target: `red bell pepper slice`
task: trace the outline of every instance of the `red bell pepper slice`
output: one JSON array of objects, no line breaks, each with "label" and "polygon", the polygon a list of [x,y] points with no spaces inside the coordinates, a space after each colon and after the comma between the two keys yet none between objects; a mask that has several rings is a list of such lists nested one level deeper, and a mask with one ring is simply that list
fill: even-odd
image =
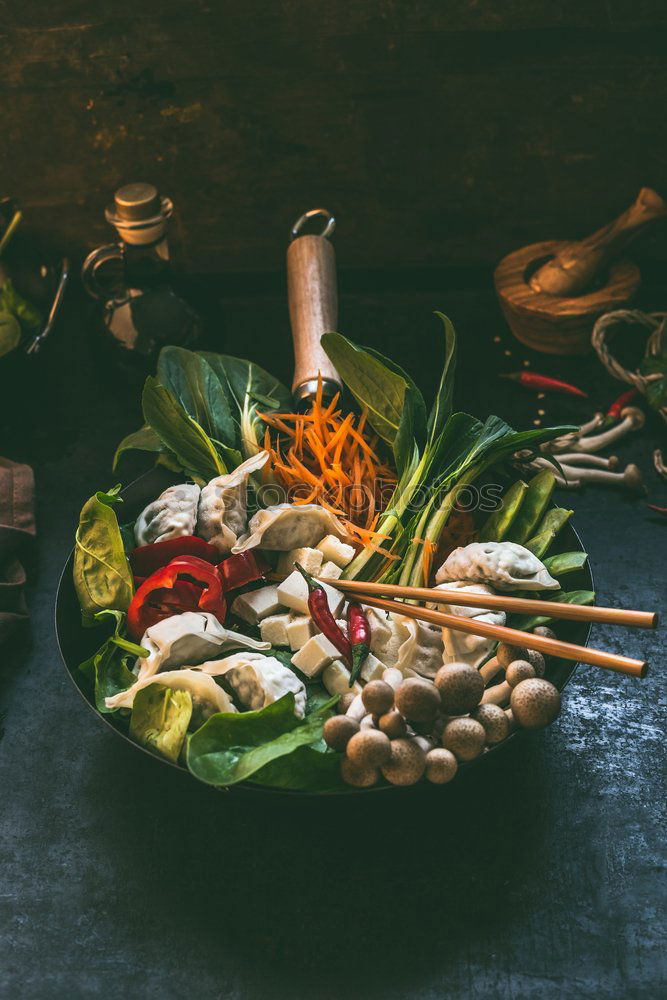
[{"label": "red bell pepper slice", "polygon": [[135,576],[146,577],[169,563],[175,558],[181,556],[194,556],[212,564],[216,564],[220,557],[220,552],[202,538],[190,535],[186,535],[138,547],[130,553],[130,562]]},{"label": "red bell pepper slice", "polygon": [[218,564],[217,568],[221,576],[224,592],[237,589],[265,577],[272,567],[261,556],[256,555],[253,551],[250,550],[230,556]]},{"label": "red bell pepper slice", "polygon": [[226,602],[223,594],[221,577],[216,567],[201,559],[191,556],[180,556],[151,575],[139,586],[128,609],[127,616],[128,631],[135,641],[140,641],[146,629],[167,617],[180,612],[197,610],[211,612],[222,623],[226,615]]}]

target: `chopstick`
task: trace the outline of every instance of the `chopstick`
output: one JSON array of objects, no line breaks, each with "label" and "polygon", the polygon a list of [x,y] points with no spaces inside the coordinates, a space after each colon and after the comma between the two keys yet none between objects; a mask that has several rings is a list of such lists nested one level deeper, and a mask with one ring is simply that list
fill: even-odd
[{"label": "chopstick", "polygon": [[[517,629],[500,626],[407,604],[397,601],[383,599],[363,594],[363,604],[406,616],[413,619],[518,646],[539,651],[546,655],[589,664],[640,678],[646,675],[648,668],[647,662],[521,631]],[[335,584],[341,588],[339,580]]]},{"label": "chopstick", "polygon": [[531,615],[547,615],[551,618],[643,628],[656,628],[658,623],[658,613],[561,603],[528,598],[522,598],[498,594],[490,595],[432,588],[414,587],[321,578],[323,582],[345,592],[362,596],[392,597],[467,607],[479,607]]}]

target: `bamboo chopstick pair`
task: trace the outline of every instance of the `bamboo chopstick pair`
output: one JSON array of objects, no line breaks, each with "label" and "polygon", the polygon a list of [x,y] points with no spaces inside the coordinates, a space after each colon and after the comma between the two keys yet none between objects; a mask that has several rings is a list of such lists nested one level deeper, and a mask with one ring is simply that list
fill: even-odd
[{"label": "bamboo chopstick pair", "polygon": [[403,602],[417,600],[433,603],[500,610],[512,613],[522,613],[585,622],[612,624],[643,628],[656,628],[658,623],[658,614],[650,612],[563,604],[555,602],[501,595],[489,595],[434,588],[404,587],[388,584],[318,578],[322,582],[357,598],[365,604],[383,610],[396,612],[413,619],[531,649],[556,657],[590,664],[636,677],[644,677],[648,669],[647,662],[535,634],[428,609]]}]

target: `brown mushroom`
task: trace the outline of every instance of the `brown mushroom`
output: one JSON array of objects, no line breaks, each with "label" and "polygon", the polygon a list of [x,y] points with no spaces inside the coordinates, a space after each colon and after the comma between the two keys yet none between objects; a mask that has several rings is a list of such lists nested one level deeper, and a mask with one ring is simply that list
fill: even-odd
[{"label": "brown mushroom", "polygon": [[328,746],[339,752],[344,752],[349,741],[355,734],[359,732],[359,723],[355,720],[345,715],[335,715],[326,720],[323,729],[323,736]]},{"label": "brown mushroom", "polygon": [[379,772],[377,768],[366,765],[360,765],[352,761],[348,757],[343,757],[340,764],[341,776],[344,782],[352,786],[361,788],[370,787],[376,783],[379,777]]},{"label": "brown mushroom", "polygon": [[478,670],[468,664],[459,662],[453,662],[444,665],[439,669],[435,677],[434,682],[440,693],[443,711],[450,715],[461,715],[471,712],[480,702],[484,689],[484,681]]},{"label": "brown mushroom", "polygon": [[345,715],[350,707],[355,698],[354,692],[347,692],[339,698],[337,707],[338,711],[341,715]]},{"label": "brown mushroom", "polygon": [[540,652],[536,650],[532,650],[528,649],[526,660],[533,666],[536,677],[543,677],[546,669],[546,661],[544,655]]},{"label": "brown mushroom", "polygon": [[415,741],[410,739],[396,739],[390,743],[391,749],[391,755],[389,761],[380,768],[386,780],[395,785],[411,785],[419,781],[424,773],[426,766],[426,757],[423,751]]},{"label": "brown mushroom", "polygon": [[545,727],[552,723],[559,713],[561,701],[559,692],[553,684],[541,678],[531,678],[521,682],[512,691],[510,699],[510,707],[517,724],[524,728],[531,729],[537,729]]},{"label": "brown mushroom", "polygon": [[553,639],[557,638],[556,633],[550,628],[546,626],[536,626],[533,630],[533,634],[540,636]]},{"label": "brown mushroom", "polygon": [[366,684],[362,692],[361,696],[367,711],[376,715],[382,715],[390,711],[394,704],[394,691],[392,687],[382,680],[372,680]]},{"label": "brown mushroom", "polygon": [[480,705],[473,714],[473,719],[480,723],[484,728],[487,744],[494,745],[503,741],[509,734],[509,722],[506,714],[503,709],[496,705],[490,703],[488,704]]},{"label": "brown mushroom", "polygon": [[450,750],[461,761],[470,761],[482,753],[486,739],[486,733],[481,723],[474,719],[465,717],[452,719],[445,727],[442,736],[442,743],[444,748]]},{"label": "brown mushroom", "polygon": [[506,683],[512,688],[524,680],[537,676],[537,673],[532,663],[527,660],[522,659],[518,659],[509,664],[506,669],[505,676]]},{"label": "brown mushroom", "polygon": [[405,736],[407,729],[407,725],[405,720],[401,713],[394,709],[380,716],[377,727],[391,739],[396,739]]},{"label": "brown mushroom", "polygon": [[509,644],[500,642],[497,648],[496,655],[499,662],[505,670],[511,662],[521,659],[526,660],[528,657],[528,650],[524,647]]},{"label": "brown mushroom", "polygon": [[346,753],[347,757],[357,765],[373,768],[379,767],[387,762],[391,755],[391,743],[388,737],[378,730],[366,728],[353,735],[347,744]]},{"label": "brown mushroom", "polygon": [[436,686],[430,681],[423,678],[406,678],[397,689],[395,695],[395,706],[407,720],[417,722],[429,722],[434,719],[440,708],[440,695]]},{"label": "brown mushroom", "polygon": [[451,781],[454,777],[458,768],[458,763],[453,753],[447,749],[441,748],[434,748],[427,753],[426,758],[426,779],[433,783],[442,784]]}]

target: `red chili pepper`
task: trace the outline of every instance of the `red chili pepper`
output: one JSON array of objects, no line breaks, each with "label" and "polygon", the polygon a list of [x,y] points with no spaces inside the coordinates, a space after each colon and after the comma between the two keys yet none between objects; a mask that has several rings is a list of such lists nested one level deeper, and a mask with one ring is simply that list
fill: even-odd
[{"label": "red chili pepper", "polygon": [[221,576],[223,589],[225,591],[234,590],[263,578],[267,575],[271,568],[263,558],[249,550],[230,556],[218,564],[217,568]]},{"label": "red chili pepper", "polygon": [[607,417],[618,418],[620,415],[622,410],[634,400],[639,394],[639,390],[634,387],[620,394],[610,406],[607,412]]},{"label": "red chili pepper", "polygon": [[499,377],[516,381],[523,386],[529,388],[541,391],[561,393],[585,398],[589,395],[577,387],[565,382],[546,376],[532,372],[524,371],[506,374],[501,374]]},{"label": "red chili pepper", "polygon": [[[159,569],[144,581],[134,595],[127,612],[127,626],[132,638],[139,642],[146,629],[157,622],[180,611],[198,610],[211,612],[222,623],[226,615],[226,603],[223,595],[221,578],[216,567],[201,559],[191,556],[183,556],[172,560],[168,565]],[[166,598],[165,591],[174,591],[170,598]]]},{"label": "red chili pepper", "polygon": [[312,578],[299,563],[295,562],[294,564],[306,581],[309,590],[308,605],[312,619],[320,630],[341,653],[348,663],[352,666],[352,650],[350,642],[341,630],[332,614],[328,604],[327,594],[322,585]]},{"label": "red chili pepper", "polygon": [[368,656],[370,652],[371,631],[368,619],[360,604],[353,602],[348,606],[348,634],[352,649],[352,666],[349,684],[350,688],[357,679],[364,661]]},{"label": "red chili pepper", "polygon": [[147,577],[158,569],[166,565],[178,556],[195,556],[213,564],[217,563],[220,557],[220,552],[214,547],[199,537],[188,535],[174,538],[138,547],[130,553],[130,561],[134,574],[141,577]]},{"label": "red chili pepper", "polygon": [[667,507],[649,503],[647,506],[649,509],[664,516],[667,516]]}]

